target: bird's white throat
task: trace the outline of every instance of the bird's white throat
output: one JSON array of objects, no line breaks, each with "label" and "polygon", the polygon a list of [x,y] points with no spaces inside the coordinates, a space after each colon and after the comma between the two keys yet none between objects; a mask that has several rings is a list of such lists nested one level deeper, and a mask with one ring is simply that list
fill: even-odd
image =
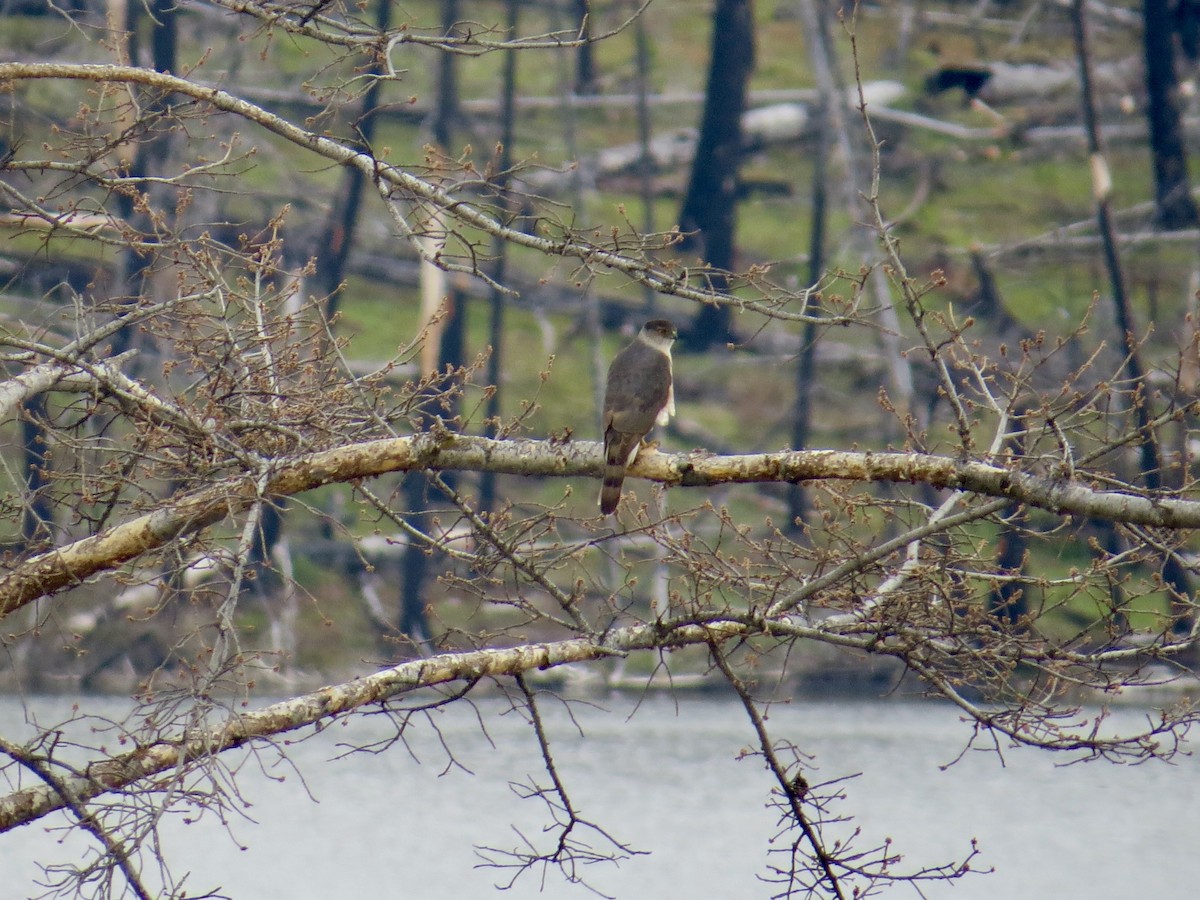
[{"label": "bird's white throat", "polygon": [[674,338],[667,337],[654,333],[642,330],[639,335],[639,339],[651,347],[665,354],[670,358],[671,354],[671,348],[674,342]]}]

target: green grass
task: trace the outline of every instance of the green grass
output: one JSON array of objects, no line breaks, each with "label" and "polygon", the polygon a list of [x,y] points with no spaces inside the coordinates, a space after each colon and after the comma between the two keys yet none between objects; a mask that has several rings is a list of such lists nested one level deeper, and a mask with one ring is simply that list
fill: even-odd
[{"label": "green grass", "polygon": [[[1094,216],[1090,174],[1081,147],[1066,144],[1051,154],[1010,139],[969,145],[921,131],[893,132],[881,124],[889,156],[880,199],[886,215],[900,215],[922,188],[925,166],[930,171],[929,196],[895,229],[911,274],[922,279],[945,258],[962,271],[972,244],[1006,246]],[[515,305],[507,311],[503,355],[503,415],[510,420],[536,403],[523,432],[536,438],[570,429],[577,441],[597,438],[593,355],[581,325],[582,305],[575,315],[550,314],[556,344],[546,347],[539,318]],[[695,391],[680,402],[680,413],[735,451],[770,450],[786,445],[793,390],[792,362],[718,351],[707,358],[678,356],[677,377]],[[743,176],[786,183],[790,196],[750,196],[737,209],[740,262],[774,261],[773,279],[804,284],[811,218],[812,146],[809,142],[771,149],[744,161]],[[1106,317],[1108,280],[1095,252],[1064,257],[1006,257],[995,266],[999,286],[1013,314],[1031,327],[1067,332],[1081,319],[1098,290]],[[309,227],[324,217],[342,171],[240,122],[244,143],[268,147],[239,178],[244,197],[229,205],[230,218],[253,223],[278,210],[292,192],[300,196],[292,219]],[[913,91],[903,104],[932,115],[977,126],[990,123],[952,97],[926,99],[917,94],[925,72],[942,60],[978,55],[973,37],[930,30],[898,67],[884,63],[895,42],[893,23],[865,13],[858,26],[864,79],[900,79]],[[416,293],[351,275],[346,286],[337,330],[353,359],[383,362],[413,339],[420,315]],[[1127,280],[1140,321],[1160,323],[1150,355],[1165,365],[1182,311],[1194,248],[1123,249]],[[691,0],[653,4],[646,17],[652,38],[653,87],[663,91],[702,91],[710,44],[709,23]],[[339,83],[348,97],[363,87],[352,66],[305,40],[271,31],[239,44],[241,69],[230,84],[291,85],[312,77]],[[855,384],[852,372],[821,371],[826,400],[819,410],[814,446],[883,445],[873,386]],[[759,2],[755,88],[811,87],[805,38],[783,2]],[[552,166],[562,165],[569,142],[561,109],[522,112],[513,153]],[[385,103],[433,103],[438,54],[429,48],[402,46],[393,55],[402,76],[383,90]],[[1116,210],[1143,202],[1153,195],[1148,148],[1119,145],[1109,148]],[[594,481],[504,479],[505,495],[530,503],[592,512]],[[557,213],[591,227],[623,226],[622,204],[633,223],[642,222],[641,203],[627,183],[586,193],[580,208]],[[633,110],[576,110],[574,143],[584,151],[629,141],[637,136]],[[520,93],[553,97],[573,69],[569,56],[546,49],[519,60]],[[421,171],[429,129],[386,119],[375,141],[390,161]],[[47,118],[28,126],[31,143],[49,135],[49,116],[77,109],[82,97],[76,85],[46,81],[23,89]],[[830,176],[830,264],[858,268],[845,236],[864,210],[847,211],[837,168]],[[632,35],[622,35],[595,48],[605,90],[628,91],[634,71]],[[488,54],[458,61],[460,91],[465,98],[497,98],[503,57]],[[411,253],[368,191],[361,241],[374,252]],[[1049,628],[1067,632],[1079,618],[1095,615],[1100,599],[1048,588]],[[531,251],[513,250],[512,265],[528,277],[585,282],[572,263],[551,261]],[[458,132],[448,154],[456,158],[470,143],[472,160],[486,160],[495,144],[494,123],[482,116]],[[1034,545],[1032,569],[1054,579],[1087,562],[1046,543]],[[485,351],[488,341],[487,302],[466,302],[468,360]],[[678,213],[687,171],[663,176],[677,191],[655,198],[654,217],[658,230],[668,229]],[[1028,40],[1021,53],[1030,58],[1066,58],[1070,50],[1062,35],[1047,31]],[[656,131],[699,123],[700,105],[681,104],[653,109]],[[741,517],[762,522],[762,499],[748,487],[733,487],[723,494]],[[89,242],[56,237],[47,244],[51,254],[89,258],[108,252]],[[641,292],[623,277],[599,272],[594,288],[637,300]],[[439,2],[407,2],[400,14],[414,23],[437,23]],[[28,20],[4,37],[7,46],[36,46],[39,24]],[[301,568],[300,580],[318,596],[339,595],[322,572]],[[699,504],[706,496],[697,490],[670,493],[673,509]],[[1152,623],[1158,600],[1146,600],[1131,613],[1136,623]],[[11,249],[34,250],[39,236],[3,234]],[[865,329],[834,336],[870,348],[877,337]],[[339,614],[334,627],[339,640],[348,640],[358,623]],[[500,4],[481,4],[467,13],[482,20],[499,17]],[[600,355],[606,363],[626,338],[606,334]],[[691,305],[664,300],[661,308],[682,321]],[[851,75],[848,43],[838,37],[843,75]],[[528,16],[522,30],[547,30],[555,24]],[[930,298],[931,305],[963,300],[947,291]],[[477,409],[480,388],[470,387],[464,408]],[[205,47],[188,45],[181,58],[199,59]],[[224,61],[216,57],[198,76],[215,75]],[[338,134],[350,133],[347,122],[321,122]],[[1026,113],[1014,108],[1005,113],[1018,125]],[[862,526],[864,538],[879,522],[869,518]],[[480,413],[467,426],[480,431]],[[1128,47],[1102,48],[1117,56]]]}]

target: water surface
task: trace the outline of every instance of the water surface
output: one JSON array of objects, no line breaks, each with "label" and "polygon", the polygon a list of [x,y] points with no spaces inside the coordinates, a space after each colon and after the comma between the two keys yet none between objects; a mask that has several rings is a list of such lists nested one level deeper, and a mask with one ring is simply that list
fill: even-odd
[{"label": "water surface", "polygon": [[[594,897],[552,871],[522,876],[511,891],[498,894],[492,886],[509,878],[497,869],[479,868],[478,845],[509,849],[522,843],[518,831],[544,845],[545,808],[515,795],[509,782],[548,784],[530,725],[497,698],[441,711],[399,741],[374,753],[345,751],[395,736],[395,727],[384,717],[364,717],[287,747],[288,765],[273,751],[230,756],[246,806],[223,825],[213,817],[189,825],[174,817],[165,827],[165,846],[178,871],[191,869],[190,894],[216,889],[239,900],[324,900],[331,897],[448,898]],[[996,870],[951,884],[923,884],[925,897],[964,900],[1037,897],[1107,899],[1196,897],[1200,876],[1194,849],[1200,845],[1200,763],[1184,755],[1173,764],[1061,766],[1067,757],[1035,751],[969,752],[953,766],[971,732],[952,707],[930,703],[846,701],[773,706],[768,723],[778,737],[790,739],[814,757],[809,781],[854,775],[836,812],[855,816],[868,841],[892,837],[908,868],[944,863],[965,855],[974,836],[983,851],[976,864]],[[769,898],[778,890],[763,882],[776,819],[767,806],[772,782],[759,759],[739,757],[752,738],[740,703],[723,698],[654,696],[640,704],[624,696],[570,708],[549,699],[544,707],[557,765],[579,812],[646,855],[586,870],[595,888],[620,898]],[[77,859],[87,842],[47,832],[47,819],[0,837],[0,900],[37,896],[38,863]],[[24,726],[21,700],[0,697],[0,733],[12,738]],[[26,700],[45,720],[69,704],[55,700]],[[1147,713],[1121,709],[1114,719],[1117,728],[1132,729]],[[918,897],[912,887],[898,886],[884,896]]]}]

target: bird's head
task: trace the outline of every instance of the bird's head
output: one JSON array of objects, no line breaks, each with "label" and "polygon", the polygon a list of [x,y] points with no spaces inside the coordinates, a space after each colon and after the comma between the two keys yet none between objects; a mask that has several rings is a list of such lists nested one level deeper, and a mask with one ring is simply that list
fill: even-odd
[{"label": "bird's head", "polygon": [[678,335],[676,327],[671,321],[664,319],[655,319],[646,322],[641,331],[641,335],[645,341],[653,346],[667,349],[676,339]]}]

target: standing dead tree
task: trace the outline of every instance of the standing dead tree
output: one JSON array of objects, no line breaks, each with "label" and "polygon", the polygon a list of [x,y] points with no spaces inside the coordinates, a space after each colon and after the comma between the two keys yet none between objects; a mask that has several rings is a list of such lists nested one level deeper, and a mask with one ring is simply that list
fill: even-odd
[{"label": "standing dead tree", "polygon": [[[726,274],[734,268],[736,207],[738,196],[738,176],[742,152],[742,121],[749,78],[754,66],[754,31],[752,0],[717,0],[712,15],[711,48],[705,104],[689,184],[679,216],[680,229],[686,234],[680,248],[683,252],[695,252],[712,270],[709,278],[714,290],[723,293],[728,289]],[[732,339],[730,308],[726,305],[703,306],[683,336],[683,342],[703,351]]]},{"label": "standing dead tree", "polygon": [[1182,120],[1179,105],[1179,80],[1176,68],[1175,35],[1180,30],[1178,21],[1186,22],[1187,13],[1181,9],[1177,12],[1167,0],[1146,0],[1143,4],[1143,43],[1148,103],[1147,114],[1153,153],[1156,196],[1156,221],[1164,230],[1196,227],[1200,222],[1200,215],[1192,198]]}]

